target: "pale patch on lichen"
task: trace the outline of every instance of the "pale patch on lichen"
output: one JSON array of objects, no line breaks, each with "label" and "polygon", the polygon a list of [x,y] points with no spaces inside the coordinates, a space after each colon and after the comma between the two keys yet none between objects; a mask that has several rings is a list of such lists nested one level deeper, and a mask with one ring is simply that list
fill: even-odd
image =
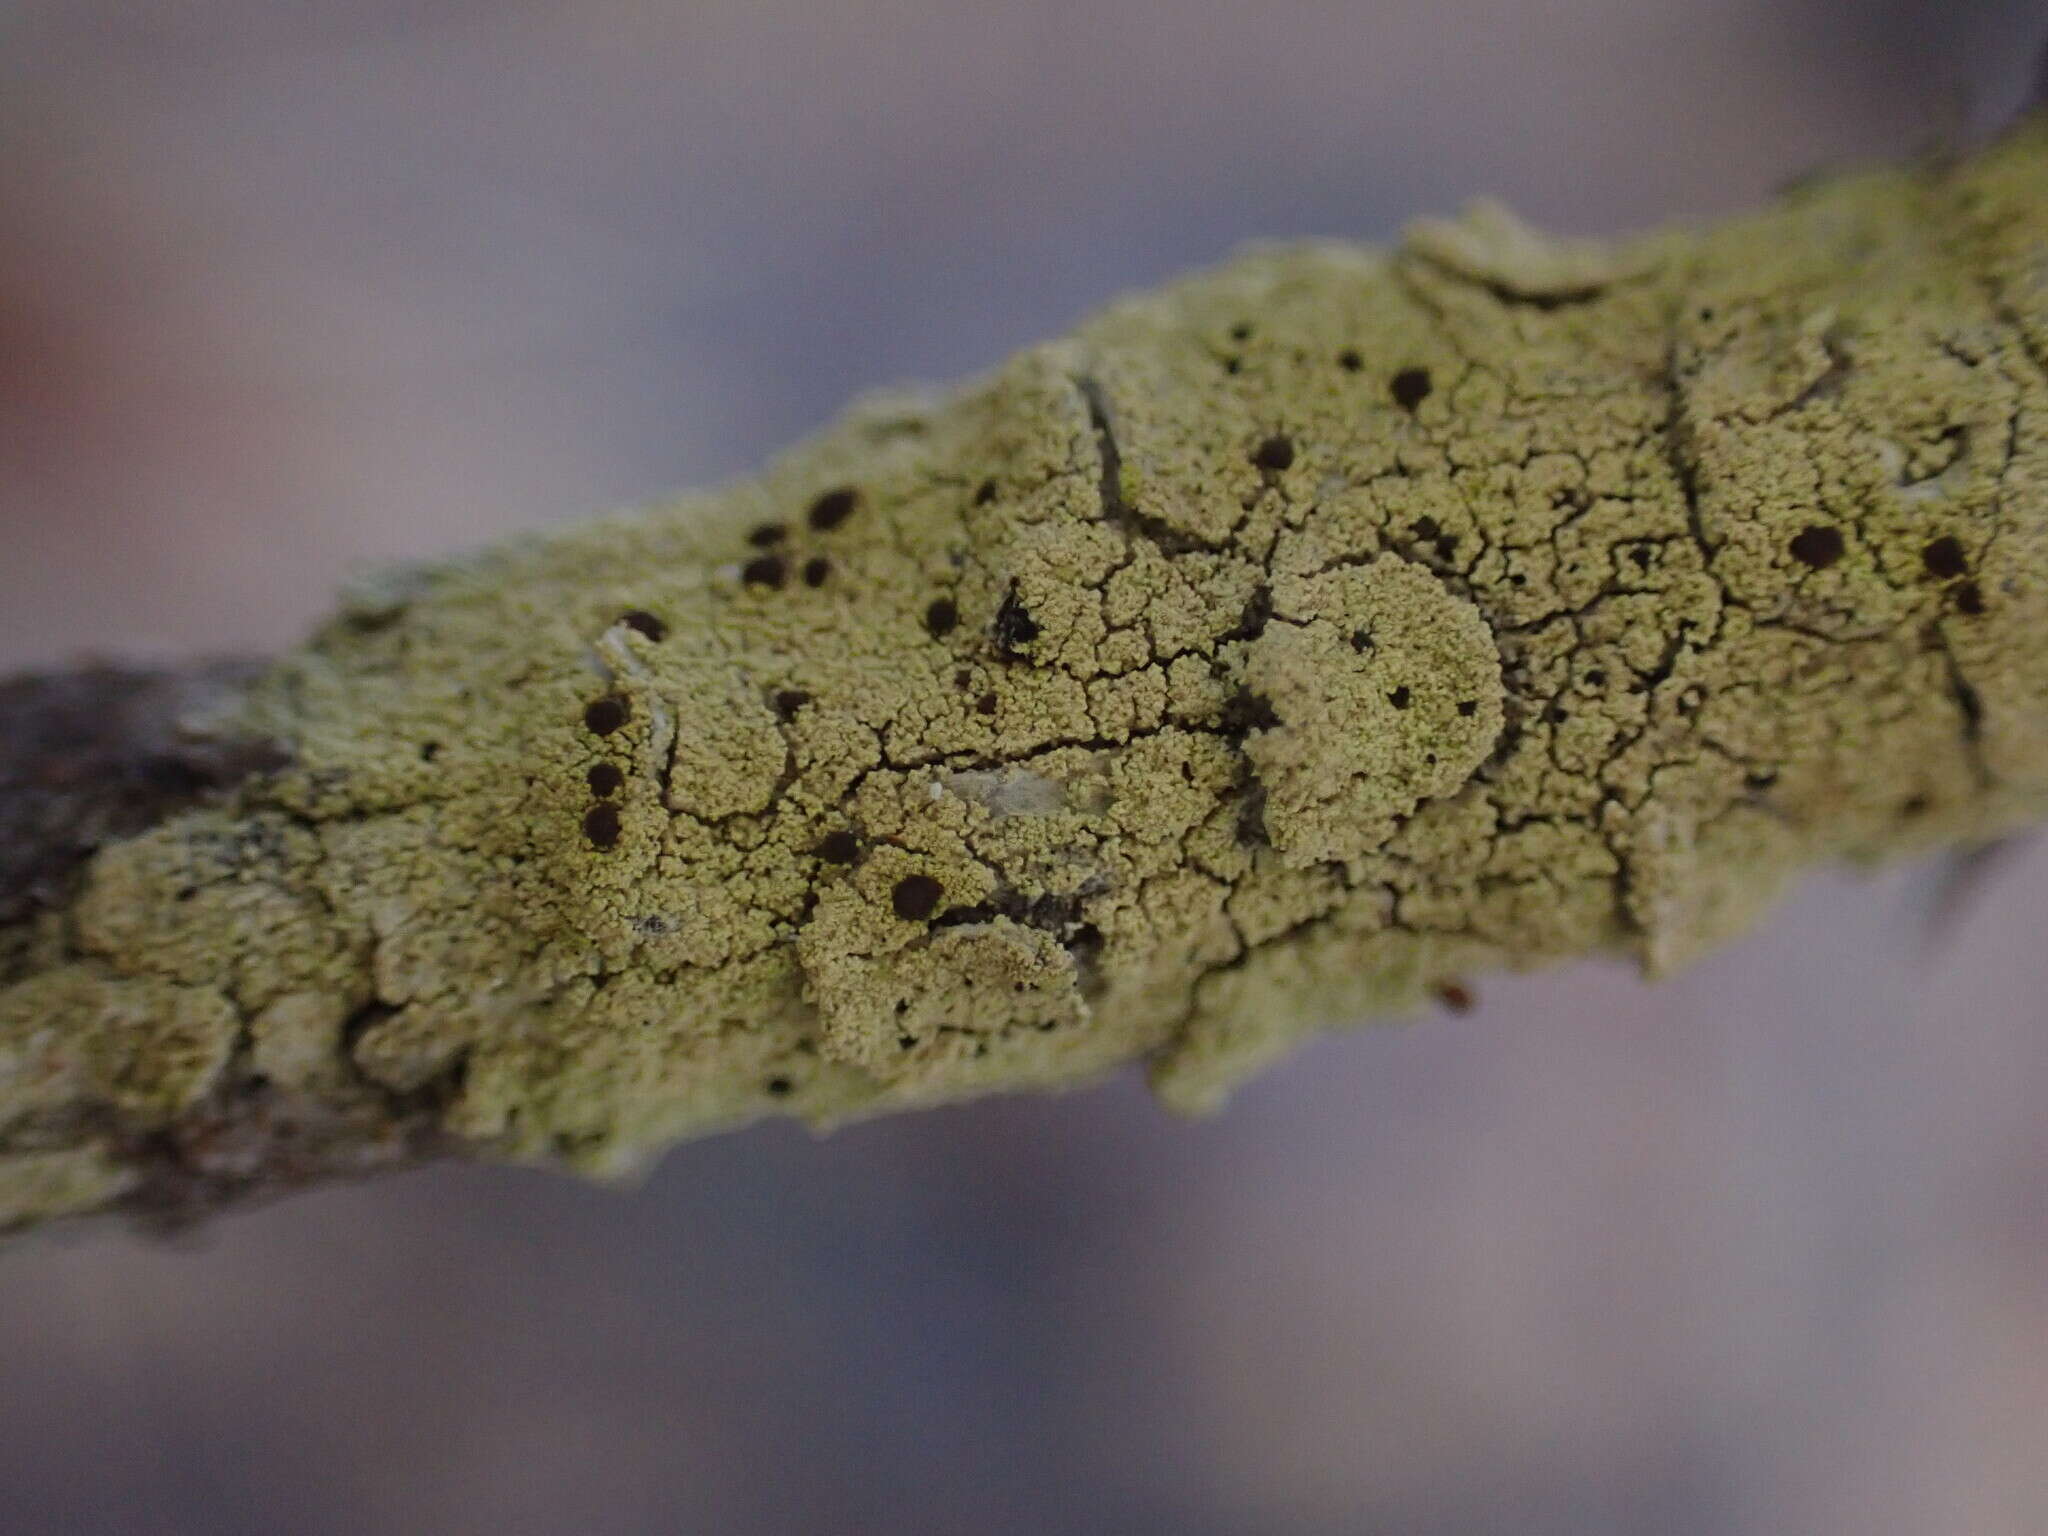
[{"label": "pale patch on lichen", "polygon": [[993,770],[969,770],[948,774],[933,783],[944,790],[977,802],[997,817],[1052,814],[1067,807],[1066,788],[1056,780],[1027,769],[1009,768]]},{"label": "pale patch on lichen", "polygon": [[135,1177],[104,1145],[89,1144],[42,1151],[0,1153],[0,1229],[98,1209],[111,1204],[133,1185]]},{"label": "pale patch on lichen", "polygon": [[1494,211],[1415,228],[1396,256],[1329,244],[1266,249],[1113,309],[949,396],[877,399],[741,486],[595,522],[369,586],[248,694],[243,722],[285,746],[290,765],[99,855],[75,904],[0,953],[0,1182],[19,1219],[118,1193],[99,1138],[178,1123],[253,1087],[359,1115],[423,1117],[484,1153],[622,1173],[676,1137],[781,1112],[817,1123],[999,1088],[1074,1083],[1142,1057],[1170,1102],[1199,1108],[1313,1028],[1413,1009],[1451,976],[1616,948],[1661,973],[1741,930],[1800,867],[1990,835],[2041,814],[2048,790],[2048,233],[2040,131],[1957,169],[1846,181],[1715,232],[1614,246],[1548,242]]},{"label": "pale patch on lichen", "polygon": [[313,1089],[337,1076],[338,1058],[350,1012],[346,999],[331,991],[286,993],[254,1016],[250,1022],[250,1063],[254,1071],[270,1081],[294,1090]]},{"label": "pale patch on lichen", "polygon": [[1264,796],[1260,821],[1273,846],[1295,865],[1361,858],[1382,844],[1422,801],[1449,794],[1467,781],[1488,756],[1502,726],[1502,685],[1494,637],[1476,606],[1455,596],[1425,567],[1388,554],[1368,565],[1341,567],[1316,576],[1283,578],[1274,589],[1272,620],[1249,647],[1244,682],[1273,723],[1253,733],[1245,749]]},{"label": "pale patch on lichen", "polygon": [[1624,246],[1596,240],[1564,240],[1538,233],[1497,200],[1473,199],[1456,219],[1422,218],[1411,221],[1403,232],[1403,251],[1438,263],[1459,275],[1520,299],[1566,301],[1589,298],[1613,283],[1642,276],[1655,269],[1660,257],[1651,245]]}]

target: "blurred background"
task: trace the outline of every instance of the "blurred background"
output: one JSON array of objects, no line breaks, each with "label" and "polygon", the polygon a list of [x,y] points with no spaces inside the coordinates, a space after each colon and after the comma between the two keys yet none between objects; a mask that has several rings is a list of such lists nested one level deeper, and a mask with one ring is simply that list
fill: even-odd
[{"label": "blurred background", "polygon": [[[1171,1121],[1129,1080],[1061,1099],[991,1103],[812,1137],[775,1125],[683,1148],[629,1193],[514,1171],[450,1169],[298,1198],[167,1248],[111,1229],[41,1236],[0,1253],[0,1526],[11,1532],[1206,1533],[2036,1533],[2048,1529],[2048,862],[2038,846],[1990,864],[1954,921],[1941,867],[1814,882],[1763,933],[1656,991],[1607,966],[1486,984],[1473,1014],[1325,1040],[1251,1086],[1215,1121]],[[1110,297],[1273,234],[1389,235],[1407,215],[1492,191],[1547,226],[1587,233],[1730,210],[1815,167],[1968,136],[2012,110],[2048,28],[2040,1],[1268,0],[1051,0],[986,8],[915,0],[0,1],[0,670],[79,657],[258,650],[288,643],[353,571],[743,472],[869,385],[977,371]]]}]

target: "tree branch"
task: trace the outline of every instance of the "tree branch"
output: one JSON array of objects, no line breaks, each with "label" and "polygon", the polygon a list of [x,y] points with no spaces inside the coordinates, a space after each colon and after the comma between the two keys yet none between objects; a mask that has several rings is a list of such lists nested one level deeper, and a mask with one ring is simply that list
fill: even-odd
[{"label": "tree branch", "polygon": [[1461,996],[1464,975],[1611,952],[1661,975],[1741,932],[1800,869],[1992,839],[2048,810],[2048,125],[2039,120],[1970,158],[1815,186],[1724,228],[1609,245],[1545,240],[1493,206],[1415,226],[1391,253],[1333,244],[1267,251],[1130,301],[944,398],[873,400],[745,485],[499,548],[353,592],[311,643],[263,668],[79,672],[0,688],[0,1228],[98,1209],[185,1218],[284,1188],[455,1153],[626,1172],[677,1138],[779,1112],[820,1124],[979,1093],[1077,1083],[1141,1059],[1168,1102],[1195,1109],[1313,1030]]}]

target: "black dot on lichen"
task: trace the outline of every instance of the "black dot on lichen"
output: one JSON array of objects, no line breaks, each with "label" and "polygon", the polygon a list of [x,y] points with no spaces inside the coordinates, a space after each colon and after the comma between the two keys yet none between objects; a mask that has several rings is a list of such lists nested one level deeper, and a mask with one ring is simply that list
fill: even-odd
[{"label": "black dot on lichen", "polygon": [[621,615],[619,622],[654,642],[661,642],[667,634],[667,627],[663,621],[653,614],[643,610],[633,609]]},{"label": "black dot on lichen", "polygon": [[625,775],[620,768],[610,763],[599,763],[592,766],[586,774],[586,780],[591,793],[601,799],[613,795],[623,787]]},{"label": "black dot on lichen", "polygon": [[1283,435],[1274,435],[1263,440],[1253,452],[1251,461],[1261,471],[1275,473],[1284,471],[1291,467],[1295,458],[1295,446],[1291,439]]},{"label": "black dot on lichen", "polygon": [[788,1077],[777,1076],[769,1079],[765,1085],[766,1092],[772,1097],[785,1097],[793,1091],[793,1083]]},{"label": "black dot on lichen", "polygon": [[806,691],[795,689],[785,689],[775,693],[771,701],[772,707],[779,719],[785,723],[792,721],[798,712],[812,701],[812,695]]},{"label": "black dot on lichen", "polygon": [[1473,700],[1461,700],[1456,704],[1457,713],[1462,717],[1469,718],[1475,716],[1477,709],[1477,702]]},{"label": "black dot on lichen", "polygon": [[996,498],[997,490],[994,480],[986,478],[977,488],[972,501],[977,506],[984,506],[993,502]]},{"label": "black dot on lichen", "polygon": [[593,847],[603,850],[613,847],[620,837],[621,821],[617,808],[609,803],[601,803],[590,808],[584,815],[582,825],[584,835]]},{"label": "black dot on lichen", "polygon": [[586,706],[583,717],[585,726],[593,733],[600,736],[609,735],[621,727],[628,719],[629,711],[625,699],[615,695],[610,695],[591,702]]},{"label": "black dot on lichen", "polygon": [[842,829],[827,834],[816,846],[813,851],[816,857],[825,862],[840,865],[851,865],[857,861],[860,849],[858,840],[852,832]]},{"label": "black dot on lichen", "polygon": [[1253,331],[1249,324],[1241,322],[1232,326],[1228,333],[1231,340],[1241,343],[1249,339]]},{"label": "black dot on lichen", "polygon": [[1985,603],[1981,588],[1976,581],[1964,581],[1954,588],[1955,605],[1958,611],[1967,616],[1981,616],[1985,611]]},{"label": "black dot on lichen", "polygon": [[944,894],[942,885],[936,878],[923,874],[913,874],[898,881],[892,890],[891,899],[892,909],[897,917],[906,921],[919,922],[927,920],[936,910]]},{"label": "black dot on lichen", "polygon": [[1268,731],[1278,728],[1282,723],[1269,698],[1265,694],[1241,687],[1224,704],[1221,723],[1226,735],[1239,740],[1253,731]]},{"label": "black dot on lichen", "polygon": [[1438,537],[1434,542],[1434,548],[1439,560],[1448,561],[1454,557],[1458,542],[1457,536],[1446,534]]},{"label": "black dot on lichen", "polygon": [[423,742],[419,750],[419,756],[421,761],[428,763],[436,761],[442,749],[442,745],[437,741]]},{"label": "black dot on lichen", "polygon": [[744,583],[778,590],[784,583],[787,573],[786,562],[778,555],[766,554],[749,561],[743,568],[741,574]]},{"label": "black dot on lichen", "polygon": [[1433,385],[1428,370],[1418,367],[1404,368],[1393,375],[1389,387],[1393,400],[1403,409],[1413,413],[1432,391]]},{"label": "black dot on lichen", "polygon": [[1239,805],[1233,833],[1239,844],[1248,848],[1271,847],[1271,841],[1265,818],[1267,795],[1264,787],[1254,784]]},{"label": "black dot on lichen", "polygon": [[1349,642],[1354,652],[1363,653],[1374,648],[1374,639],[1370,631],[1364,628],[1360,628],[1353,631],[1349,638]]},{"label": "black dot on lichen", "polygon": [[1235,376],[1240,373],[1242,365],[1241,359],[1235,356],[1225,358],[1222,366],[1226,374]]},{"label": "black dot on lichen", "polygon": [[1588,686],[1596,689],[1604,686],[1606,682],[1606,674],[1603,668],[1593,668],[1586,672],[1584,680]]},{"label": "black dot on lichen", "polygon": [[924,625],[934,638],[941,638],[950,633],[958,626],[959,612],[955,602],[947,598],[940,598],[932,601],[927,608],[924,617]]},{"label": "black dot on lichen", "polygon": [[1437,539],[1441,528],[1433,518],[1425,516],[1416,520],[1411,526],[1411,533],[1417,540],[1426,541]]},{"label": "black dot on lichen", "polygon": [[1929,575],[1944,580],[1963,576],[1968,570],[1967,556],[1959,539],[1952,535],[1945,535],[1927,543],[1922,552],[1923,566]]},{"label": "black dot on lichen", "polygon": [[1397,687],[1388,694],[1389,703],[1396,709],[1405,709],[1409,707],[1412,696],[1410,690],[1405,684]]},{"label": "black dot on lichen", "polygon": [[1013,582],[999,607],[992,626],[992,635],[999,654],[1007,660],[1013,660],[1041,633],[1041,626],[1020,600]]},{"label": "black dot on lichen", "polygon": [[802,569],[803,580],[808,587],[815,588],[822,586],[829,576],[831,569],[830,561],[824,556],[814,556],[806,561]]},{"label": "black dot on lichen", "polygon": [[808,511],[807,517],[810,527],[819,531],[829,531],[841,525],[855,511],[858,501],[858,492],[851,487],[842,487],[825,492],[815,499]]},{"label": "black dot on lichen", "polygon": [[983,694],[977,699],[975,706],[977,713],[983,716],[991,716],[996,713],[998,706],[997,695],[991,691]]},{"label": "black dot on lichen", "polygon": [[1255,586],[1241,610],[1239,620],[1235,627],[1221,638],[1228,640],[1241,639],[1258,639],[1272,620],[1273,608],[1271,587],[1263,582]]},{"label": "black dot on lichen", "polygon": [[1348,348],[1338,353],[1337,364],[1345,371],[1354,373],[1362,371],[1364,363],[1361,353],[1355,349]]},{"label": "black dot on lichen", "polygon": [[757,548],[769,548],[784,540],[787,536],[788,530],[785,524],[774,522],[759,524],[748,533],[747,542]]},{"label": "black dot on lichen", "polygon": [[1845,552],[1845,541],[1839,528],[1829,525],[1810,525],[1794,535],[1787,546],[1794,558],[1814,569],[1823,569],[1836,563]]}]

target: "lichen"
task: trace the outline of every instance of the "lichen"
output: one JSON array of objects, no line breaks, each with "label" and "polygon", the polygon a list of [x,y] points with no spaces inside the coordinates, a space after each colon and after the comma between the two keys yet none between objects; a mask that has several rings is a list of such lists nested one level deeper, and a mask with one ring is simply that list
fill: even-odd
[{"label": "lichen", "polygon": [[943,398],[871,401],[749,482],[525,540],[369,587],[247,691],[237,728],[276,740],[288,763],[97,856],[55,948],[0,990],[0,1173],[18,1215],[116,1197],[118,1147],[259,1082],[345,1111],[404,1105],[480,1154],[623,1172],[678,1137],[775,1113],[819,1123],[999,1089],[1074,1083],[1143,1058],[1169,1101],[1198,1108],[1310,1030],[1413,1010],[1471,971],[1615,950],[1660,973],[1741,931],[1799,868],[1997,835],[2048,805],[2048,132],[2037,126],[1964,163],[1838,181],[1716,230],[1599,246],[1549,243],[1497,213],[1421,227],[1393,252],[1322,243],[1269,249],[1131,300]]}]

